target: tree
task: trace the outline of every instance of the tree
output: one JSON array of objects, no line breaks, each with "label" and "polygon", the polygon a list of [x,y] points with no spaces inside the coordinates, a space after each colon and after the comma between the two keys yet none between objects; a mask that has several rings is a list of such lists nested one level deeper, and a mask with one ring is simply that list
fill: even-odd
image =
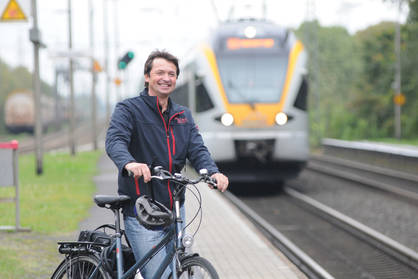
[{"label": "tree", "polygon": [[[314,135],[319,133],[323,137],[335,137],[340,138],[344,135],[350,134],[345,130],[352,130],[351,125],[347,125],[350,121],[346,119],[351,117],[347,107],[347,101],[350,97],[354,88],[353,85],[358,78],[361,67],[361,62],[356,43],[344,27],[321,27],[316,21],[303,23],[297,31],[298,36],[301,38],[308,52],[310,59],[309,66],[309,80],[311,84],[317,83],[317,92],[311,92],[309,101],[310,105],[310,116],[312,131]],[[312,35],[314,31],[316,35]]]}]

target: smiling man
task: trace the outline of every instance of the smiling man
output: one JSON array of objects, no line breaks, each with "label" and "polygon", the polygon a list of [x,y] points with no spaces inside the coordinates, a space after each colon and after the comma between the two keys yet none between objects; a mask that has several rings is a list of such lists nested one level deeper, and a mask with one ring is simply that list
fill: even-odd
[{"label": "smiling man", "polygon": [[[156,50],[150,54],[144,65],[145,89],[136,97],[127,99],[117,104],[106,135],[106,151],[118,168],[118,194],[131,196],[131,202],[123,208],[125,228],[126,234],[134,252],[137,261],[141,258],[155,245],[160,242],[167,232],[168,228],[148,229],[139,224],[135,216],[135,202],[138,197],[148,193],[145,183],[150,182],[154,191],[155,199],[170,209],[173,205],[173,186],[166,182],[152,180],[149,165],[159,165],[173,173],[181,171],[188,159],[196,170],[207,169],[209,173],[217,182],[218,189],[223,192],[228,188],[228,178],[220,173],[203,142],[189,109],[172,102],[169,96],[174,91],[177,79],[180,73],[177,58],[168,52]],[[163,249],[148,263],[143,275],[146,279],[152,277],[173,245],[168,245],[167,249]],[[181,204],[181,211],[184,217],[184,192]],[[165,278],[169,277],[170,271],[166,270],[163,276]],[[128,170],[134,174],[134,178],[128,176]]]}]

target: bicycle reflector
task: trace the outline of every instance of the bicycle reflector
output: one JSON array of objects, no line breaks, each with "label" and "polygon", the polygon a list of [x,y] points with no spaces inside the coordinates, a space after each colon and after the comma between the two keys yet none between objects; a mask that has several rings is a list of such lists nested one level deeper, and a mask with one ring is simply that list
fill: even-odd
[{"label": "bicycle reflector", "polygon": [[185,248],[188,248],[192,246],[194,242],[194,239],[192,235],[189,235],[187,234],[183,237],[182,242]]}]

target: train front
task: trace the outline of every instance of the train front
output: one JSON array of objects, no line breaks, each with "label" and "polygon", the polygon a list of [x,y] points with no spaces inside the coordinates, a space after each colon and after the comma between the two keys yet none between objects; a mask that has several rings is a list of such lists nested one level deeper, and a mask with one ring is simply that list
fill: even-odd
[{"label": "train front", "polygon": [[226,23],[219,28],[210,46],[203,47],[204,59],[200,71],[208,73],[203,81],[215,108],[198,116],[198,121],[204,140],[221,170],[227,173],[232,181],[271,180],[278,181],[294,177],[300,172],[309,157],[307,107],[306,54],[302,45],[291,32],[272,23],[248,20]]}]

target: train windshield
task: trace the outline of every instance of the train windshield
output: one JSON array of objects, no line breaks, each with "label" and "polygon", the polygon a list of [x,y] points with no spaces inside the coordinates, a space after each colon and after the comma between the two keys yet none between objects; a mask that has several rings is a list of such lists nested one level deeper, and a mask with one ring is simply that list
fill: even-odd
[{"label": "train windshield", "polygon": [[230,103],[275,103],[280,101],[281,95],[286,77],[288,56],[286,52],[272,55],[254,54],[227,55],[223,55],[217,59],[220,74],[227,97]]}]

